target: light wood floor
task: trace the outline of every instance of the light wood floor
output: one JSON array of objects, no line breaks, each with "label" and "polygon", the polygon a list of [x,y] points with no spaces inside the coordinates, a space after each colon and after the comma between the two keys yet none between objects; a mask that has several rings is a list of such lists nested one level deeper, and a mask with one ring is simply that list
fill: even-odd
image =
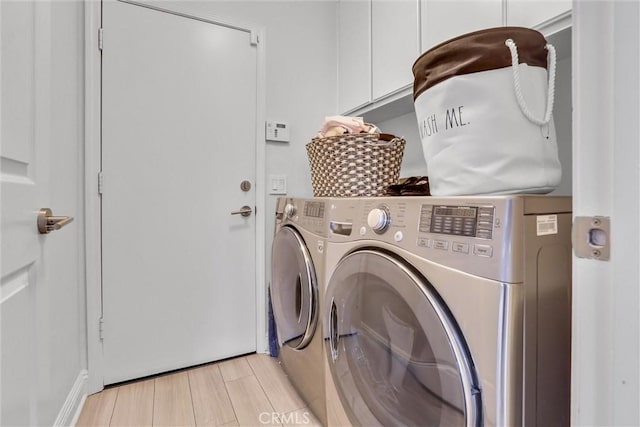
[{"label": "light wood floor", "polygon": [[263,354],[254,354],[247,356],[228,360],[108,388],[99,393],[88,396],[76,426],[302,426],[322,426],[307,408],[274,358]]}]

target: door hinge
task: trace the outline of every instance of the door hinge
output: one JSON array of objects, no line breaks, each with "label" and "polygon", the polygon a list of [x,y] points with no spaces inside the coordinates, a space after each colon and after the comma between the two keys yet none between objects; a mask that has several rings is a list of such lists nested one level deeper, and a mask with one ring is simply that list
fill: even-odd
[{"label": "door hinge", "polygon": [[258,33],[252,30],[250,32],[250,44],[253,46],[255,46],[259,44],[259,37]]},{"label": "door hinge", "polygon": [[103,194],[104,180],[103,172],[101,170],[98,174],[98,194],[101,195]]},{"label": "door hinge", "polygon": [[102,316],[99,320],[99,339],[102,340],[104,339],[104,320]]},{"label": "door hinge", "polygon": [[103,29],[101,26],[98,30],[98,47],[101,52],[103,49]]}]

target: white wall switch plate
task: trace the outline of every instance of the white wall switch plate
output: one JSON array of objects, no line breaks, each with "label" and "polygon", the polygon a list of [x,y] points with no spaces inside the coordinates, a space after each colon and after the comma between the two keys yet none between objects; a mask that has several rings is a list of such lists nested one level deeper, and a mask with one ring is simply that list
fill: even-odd
[{"label": "white wall switch plate", "polygon": [[283,122],[271,121],[267,121],[265,127],[266,136],[266,140],[270,141],[283,142],[290,142],[290,136],[289,127],[288,123]]},{"label": "white wall switch plate", "polygon": [[269,175],[269,194],[276,195],[283,195],[287,193],[287,175]]}]

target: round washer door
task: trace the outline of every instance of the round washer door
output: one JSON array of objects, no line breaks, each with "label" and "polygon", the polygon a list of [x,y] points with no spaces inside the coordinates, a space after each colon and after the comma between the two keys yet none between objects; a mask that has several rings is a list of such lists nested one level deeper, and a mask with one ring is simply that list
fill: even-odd
[{"label": "round washer door", "polygon": [[337,266],[329,282],[325,319],[329,340],[326,351],[333,380],[345,411],[354,425],[367,426],[379,425],[436,426],[481,426],[481,398],[470,355],[458,326],[441,299],[427,280],[403,261],[390,254],[374,250],[360,250],[345,257]]},{"label": "round washer door", "polygon": [[277,232],[272,245],[272,271],[271,294],[275,322],[280,346],[286,346],[296,349],[301,349],[307,346],[315,333],[319,308],[317,280],[311,255],[299,233],[293,228],[284,226]]}]

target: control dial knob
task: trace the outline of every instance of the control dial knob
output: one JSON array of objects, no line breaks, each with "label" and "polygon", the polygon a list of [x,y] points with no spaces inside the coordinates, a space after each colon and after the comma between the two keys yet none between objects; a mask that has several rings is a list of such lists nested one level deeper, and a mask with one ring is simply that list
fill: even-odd
[{"label": "control dial knob", "polygon": [[391,219],[389,211],[386,207],[379,207],[371,210],[368,215],[367,220],[369,227],[379,234],[383,233],[389,226]]},{"label": "control dial knob", "polygon": [[284,213],[287,218],[292,218],[294,217],[296,213],[296,209],[295,205],[289,203],[288,205],[287,203],[284,209]]}]

